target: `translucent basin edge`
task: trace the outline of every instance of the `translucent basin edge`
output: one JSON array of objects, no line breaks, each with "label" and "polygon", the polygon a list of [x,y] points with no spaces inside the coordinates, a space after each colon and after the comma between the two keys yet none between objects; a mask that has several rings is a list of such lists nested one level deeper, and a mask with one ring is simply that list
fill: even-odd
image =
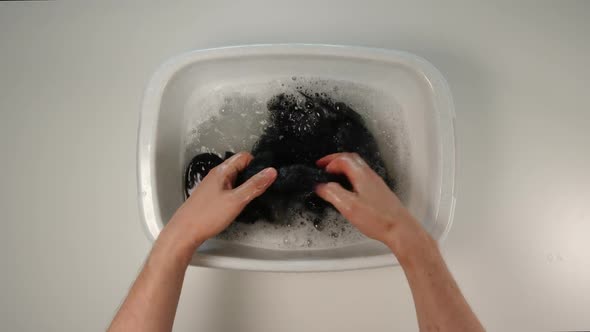
[{"label": "translucent basin edge", "polygon": [[[430,84],[434,93],[435,108],[438,113],[440,126],[439,159],[442,163],[441,172],[440,200],[436,214],[437,226],[433,235],[439,243],[445,239],[452,225],[456,201],[455,192],[455,174],[456,154],[454,121],[455,117],[454,105],[449,85],[438,69],[425,59],[408,52],[374,48],[352,46],[317,44],[258,44],[254,45],[233,46],[192,51],[175,56],[162,64],[153,75],[144,91],[139,117],[137,147],[137,172],[138,200],[142,227],[149,240],[154,241],[162,229],[164,224],[160,217],[159,207],[153,203],[157,185],[154,174],[155,153],[154,148],[160,104],[166,86],[175,73],[191,63],[212,58],[234,57],[238,55],[308,54],[348,57],[352,57],[389,62],[393,59],[404,62],[419,70]],[[190,264],[207,267],[244,270],[294,272],[311,272],[349,270],[384,267],[398,264],[393,254],[378,255],[363,257],[314,260],[268,260],[213,256],[196,252]],[[439,217],[448,215],[441,229]],[[449,211],[441,211],[441,206],[448,207]],[[440,114],[446,109],[449,114]],[[443,188],[451,188],[447,192]]]}]

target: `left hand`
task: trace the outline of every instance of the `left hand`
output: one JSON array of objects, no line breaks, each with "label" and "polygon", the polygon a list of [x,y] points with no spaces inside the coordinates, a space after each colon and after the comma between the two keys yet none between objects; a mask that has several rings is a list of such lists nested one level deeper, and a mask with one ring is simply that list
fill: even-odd
[{"label": "left hand", "polygon": [[277,176],[277,171],[273,168],[266,168],[235,189],[234,184],[238,174],[254,159],[250,153],[237,153],[210,171],[191,195],[175,213],[159,237],[172,237],[174,241],[183,241],[193,251],[206,240],[218,234],[230,225],[251,200],[259,196],[273,183]]}]

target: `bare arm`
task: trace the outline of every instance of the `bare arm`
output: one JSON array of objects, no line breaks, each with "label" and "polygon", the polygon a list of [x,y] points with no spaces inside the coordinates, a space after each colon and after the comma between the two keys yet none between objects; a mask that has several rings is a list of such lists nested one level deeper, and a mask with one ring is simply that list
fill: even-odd
[{"label": "bare arm", "polygon": [[440,253],[436,243],[421,227],[416,220],[409,216],[406,223],[416,225],[416,227],[408,225],[406,230],[394,234],[386,243],[398,257],[409,283],[413,296],[417,313],[419,326],[421,331],[483,331],[484,329],[466,301],[446,265]]},{"label": "bare arm", "polygon": [[353,224],[364,234],[387,245],[397,257],[407,277],[414,299],[420,331],[484,331],[482,326],[464,298],[446,266],[436,243],[430,236],[402,205],[400,201],[379,176],[356,154],[339,153],[324,157],[318,161],[318,166],[325,167],[328,172],[347,175],[353,187],[353,191],[348,191],[335,182],[318,186],[316,191],[318,195],[331,203]]},{"label": "bare arm", "polygon": [[276,170],[270,168],[262,171],[237,188],[232,187],[239,171],[243,170],[252,159],[252,156],[246,153],[239,153],[230,158],[209,173],[191,196],[176,212],[159,236],[143,268],[110,326],[108,331],[143,331],[152,332],[171,331],[186,270],[194,251],[207,239],[223,231],[237,216],[250,201],[264,192],[276,178]]}]

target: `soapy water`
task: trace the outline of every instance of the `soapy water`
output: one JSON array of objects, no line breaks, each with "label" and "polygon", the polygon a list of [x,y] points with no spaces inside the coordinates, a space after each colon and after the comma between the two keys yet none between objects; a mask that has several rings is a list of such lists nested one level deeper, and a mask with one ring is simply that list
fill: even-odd
[{"label": "soapy water", "polygon": [[[410,157],[402,110],[395,100],[386,94],[366,86],[342,81],[335,81],[304,77],[291,77],[281,80],[236,86],[212,87],[204,91],[196,91],[186,105],[185,116],[186,121],[185,146],[183,157],[183,164],[185,169],[192,157],[200,153],[209,152],[223,156],[226,151],[250,151],[268,124],[267,102],[274,96],[280,93],[296,93],[297,89],[311,95],[317,93],[348,105],[363,117],[365,124],[377,141],[380,151],[389,173],[396,184],[395,190],[403,203],[408,192],[408,177]],[[236,222],[218,236],[218,239],[261,248],[278,249],[325,249],[360,243],[368,240],[336,211],[332,209],[328,209],[320,222],[317,215],[295,206],[289,210],[285,222],[271,223],[261,220],[251,224]]]}]

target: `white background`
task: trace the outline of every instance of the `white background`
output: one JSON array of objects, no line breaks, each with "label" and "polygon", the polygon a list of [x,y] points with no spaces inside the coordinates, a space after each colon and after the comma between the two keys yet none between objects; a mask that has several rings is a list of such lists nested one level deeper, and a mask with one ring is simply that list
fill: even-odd
[{"label": "white background", "polygon": [[[109,3],[90,5],[56,2],[2,3],[0,11],[0,331],[99,331],[105,329],[151,247],[140,225],[136,196],[135,149],[139,106],[143,89],[156,67],[167,58],[188,50],[238,44],[299,42],[362,45],[410,51],[431,61],[446,76],[455,98],[458,157],[457,181],[458,199],[453,228],[442,248],[450,267],[473,308],[490,331],[590,330],[590,107],[590,2],[527,2],[488,5],[442,1],[405,3],[358,1],[353,4],[340,1],[209,2]],[[188,270],[175,326],[176,331],[409,331],[417,329],[411,295],[400,267],[336,273],[288,274],[230,272],[192,267]]]}]

